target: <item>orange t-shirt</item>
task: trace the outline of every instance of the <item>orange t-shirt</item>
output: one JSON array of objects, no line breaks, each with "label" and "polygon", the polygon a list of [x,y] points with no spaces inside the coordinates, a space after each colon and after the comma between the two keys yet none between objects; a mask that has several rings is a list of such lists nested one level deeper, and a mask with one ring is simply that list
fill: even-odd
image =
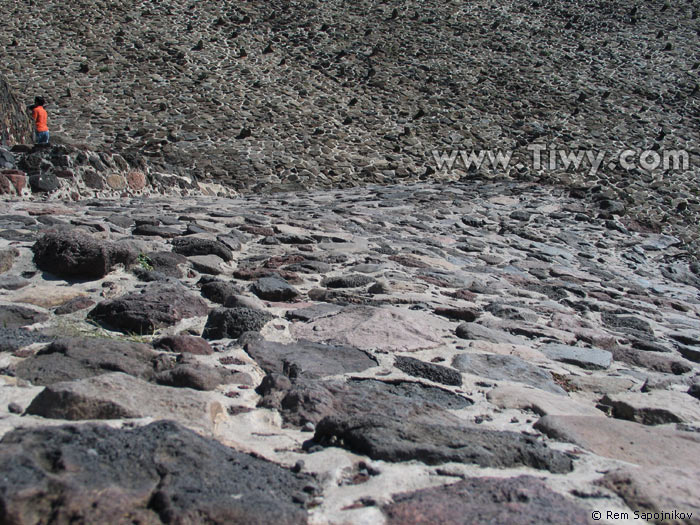
[{"label": "orange t-shirt", "polygon": [[36,132],[42,132],[49,130],[47,123],[47,113],[45,109],[41,106],[36,106],[32,112],[32,116],[36,123]]}]

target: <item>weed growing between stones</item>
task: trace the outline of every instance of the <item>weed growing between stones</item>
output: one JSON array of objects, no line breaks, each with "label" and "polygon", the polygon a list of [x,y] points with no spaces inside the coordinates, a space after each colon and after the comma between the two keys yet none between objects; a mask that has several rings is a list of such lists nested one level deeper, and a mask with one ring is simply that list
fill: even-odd
[{"label": "weed growing between stones", "polygon": [[52,334],[58,337],[73,338],[89,338],[106,339],[127,341],[150,344],[155,338],[159,336],[158,330],[154,330],[149,334],[139,334],[132,332],[125,333],[109,331],[99,325],[96,321],[89,319],[83,321],[63,319],[58,319],[56,323],[52,328]]},{"label": "weed growing between stones", "polygon": [[143,253],[139,253],[137,260],[138,264],[144,269],[148,271],[152,271],[154,268],[152,262],[152,261],[147,255]]}]

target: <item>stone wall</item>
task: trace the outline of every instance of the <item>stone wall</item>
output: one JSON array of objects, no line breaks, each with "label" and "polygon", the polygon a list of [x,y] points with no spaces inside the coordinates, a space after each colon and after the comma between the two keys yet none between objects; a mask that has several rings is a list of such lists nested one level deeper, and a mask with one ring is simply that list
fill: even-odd
[{"label": "stone wall", "polygon": [[17,144],[33,142],[33,131],[30,120],[26,113],[25,106],[22,105],[4,77],[0,74],[0,145],[5,146],[11,146]]},{"label": "stone wall", "polygon": [[236,191],[218,184],[207,184],[198,182],[191,177],[156,172],[141,158],[130,156],[128,161],[119,153],[97,152],[86,148],[60,144],[46,145],[15,145],[10,152],[4,148],[0,148],[0,154],[10,154],[10,158],[0,165],[0,199],[56,200],[109,199],[151,195],[201,195],[234,196]]}]

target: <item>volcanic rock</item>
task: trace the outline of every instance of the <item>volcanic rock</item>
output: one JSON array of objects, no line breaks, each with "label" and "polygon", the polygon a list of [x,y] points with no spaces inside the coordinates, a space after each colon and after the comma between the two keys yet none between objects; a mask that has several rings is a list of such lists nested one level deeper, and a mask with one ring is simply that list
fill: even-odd
[{"label": "volcanic rock", "polygon": [[290,301],[297,297],[299,293],[295,288],[287,283],[283,278],[274,277],[264,277],[257,280],[253,285],[251,289],[253,293],[261,299],[272,301]]},{"label": "volcanic rock", "polygon": [[[168,522],[191,523],[205,521],[212,524],[273,522],[285,525],[306,524],[306,511],[297,503],[309,481],[308,476],[293,473],[269,462],[233,450],[212,439],[201,436],[173,422],[163,421],[126,431],[99,425],[67,426],[15,430],[5,435],[0,443],[0,463],[3,474],[0,484],[0,504],[3,521],[23,525],[40,522],[50,515],[52,523],[63,525],[76,522],[113,523],[116,515],[132,523],[161,523]],[[53,458],[52,464],[46,463],[46,458]]]},{"label": "volcanic rock", "polygon": [[46,386],[59,382],[86,378],[110,372],[121,372],[148,380],[154,374],[153,361],[157,354],[147,344],[107,339],[89,338],[77,339],[60,339],[26,359],[16,367],[16,375],[36,385]]},{"label": "volcanic rock", "polygon": [[554,525],[562,523],[584,525],[589,523],[589,512],[577,506],[570,500],[552,491],[541,481],[530,476],[519,476],[514,478],[468,478],[453,484],[394,495],[392,503],[383,506],[382,510],[386,516],[388,525],[430,525],[438,522],[445,525],[479,525],[485,523],[516,523],[526,525],[550,524]]},{"label": "volcanic rock", "polygon": [[245,350],[258,364],[268,374],[272,373],[281,374],[287,371],[293,371],[293,376],[303,375],[309,377],[322,377],[350,372],[360,372],[377,365],[377,361],[366,353],[355,348],[302,341],[289,344],[274,343],[262,340],[245,344]]},{"label": "volcanic rock", "polygon": [[139,334],[150,333],[159,328],[174,325],[182,319],[207,315],[209,309],[205,302],[199,297],[178,286],[153,283],[137,293],[131,293],[115,299],[101,302],[90,312],[89,317],[98,322],[103,323],[120,331],[131,332]]},{"label": "volcanic rock", "polygon": [[505,380],[523,383],[547,391],[564,395],[564,390],[553,381],[552,376],[537,366],[531,364],[517,356],[509,355],[471,354],[459,354],[453,359],[452,366],[463,372],[496,380]]},{"label": "volcanic rock", "polygon": [[397,356],[394,363],[397,368],[407,374],[412,376],[430,380],[439,383],[452,386],[462,386],[462,378],[460,373],[454,369],[432,363],[427,363],[411,357],[405,356]]},{"label": "volcanic rock", "polygon": [[50,317],[47,313],[22,306],[16,305],[0,305],[0,326],[7,329],[18,328],[46,321]]},{"label": "volcanic rock", "polygon": [[110,272],[116,264],[130,265],[136,261],[136,253],[126,245],[98,240],[77,229],[66,231],[48,231],[33,245],[34,261],[39,268],[50,273],[63,277],[73,277],[87,279],[98,279]]},{"label": "volcanic rock", "polygon": [[226,246],[222,242],[198,237],[180,237],[172,241],[173,247],[173,252],[186,256],[211,255],[216,255],[225,261],[231,261],[233,257],[232,251]]},{"label": "volcanic rock", "polygon": [[210,312],[202,335],[206,339],[239,338],[244,332],[261,330],[274,316],[266,312],[244,307],[224,308],[218,308]]},{"label": "volcanic rock", "polygon": [[154,385],[118,371],[75,381],[54,383],[48,386],[35,397],[27,409],[25,413],[49,418],[72,420],[137,418],[148,417],[159,419],[173,419],[185,425],[210,432],[219,418],[224,417],[224,409],[217,401],[213,401],[206,393],[188,389]]}]

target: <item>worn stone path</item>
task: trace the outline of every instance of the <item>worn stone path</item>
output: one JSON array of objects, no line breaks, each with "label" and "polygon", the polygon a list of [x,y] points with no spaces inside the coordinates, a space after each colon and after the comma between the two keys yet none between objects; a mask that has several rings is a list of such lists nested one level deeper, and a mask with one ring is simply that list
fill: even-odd
[{"label": "worn stone path", "polygon": [[[0,449],[0,507],[12,523],[31,523],[39,510],[60,507],[54,523],[67,523],[70,516],[112,515],[119,506],[146,524],[198,517],[222,524],[238,517],[249,523],[304,523],[464,523],[463,516],[506,523],[587,523],[594,511],[627,512],[635,523],[633,511],[693,513],[676,522],[699,523],[700,429],[700,267],[690,261],[679,240],[669,235],[631,232],[614,219],[602,219],[563,189],[486,182],[443,185],[395,186],[315,193],[290,193],[229,199],[210,197],[159,197],[71,202],[7,201],[0,205]],[[124,471],[106,486],[92,481],[110,473]],[[154,464],[145,467],[132,454],[152,455]],[[268,484],[284,475],[284,486]]]},{"label": "worn stone path", "polygon": [[[697,76],[698,7],[685,0],[595,2],[474,0],[469,3],[434,0],[403,0],[381,5],[372,0],[305,2],[271,0],[246,2],[198,1],[89,0],[67,10],[62,0],[43,0],[41,9],[21,0],[5,0],[0,6],[0,41],[8,83],[28,105],[38,93],[46,96],[54,140],[122,156],[130,163],[146,159],[154,173],[216,183],[247,192],[351,187],[371,183],[397,183],[480,176],[586,186],[602,185],[638,219],[653,228],[675,228],[674,234],[700,247],[700,130],[700,87]],[[441,168],[432,152],[455,152],[513,152],[509,166],[484,163],[466,166],[459,158],[452,168]],[[688,163],[655,163],[653,155],[663,156],[683,150]],[[570,162],[585,153],[605,155],[597,170],[591,170],[591,162]],[[634,152],[627,165],[619,155],[626,149]],[[533,148],[544,149],[541,163],[535,162]]]}]

